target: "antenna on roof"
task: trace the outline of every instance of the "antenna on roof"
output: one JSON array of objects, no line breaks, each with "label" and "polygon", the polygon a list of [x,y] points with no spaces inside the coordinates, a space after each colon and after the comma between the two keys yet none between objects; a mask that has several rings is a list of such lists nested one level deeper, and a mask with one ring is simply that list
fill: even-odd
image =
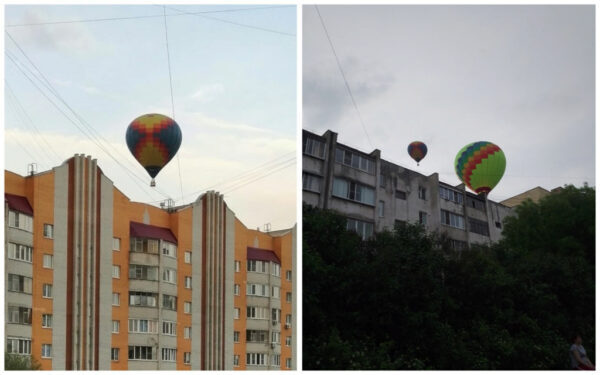
[{"label": "antenna on roof", "polygon": [[269,231],[270,233],[271,227],[271,223],[268,223],[264,224],[264,232],[268,233]]},{"label": "antenna on roof", "polygon": [[29,176],[33,176],[36,172],[37,174],[37,163],[29,163],[27,169],[27,173]]},{"label": "antenna on roof", "polygon": [[161,202],[160,201],[160,205],[161,209],[166,209],[167,211],[171,211],[173,208],[174,204],[174,200],[170,198],[169,198],[165,200]]}]

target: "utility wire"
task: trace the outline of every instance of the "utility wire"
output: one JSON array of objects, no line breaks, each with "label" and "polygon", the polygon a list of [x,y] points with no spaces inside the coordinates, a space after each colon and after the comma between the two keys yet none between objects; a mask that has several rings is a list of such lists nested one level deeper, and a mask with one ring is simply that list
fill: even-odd
[{"label": "utility wire", "polygon": [[[172,111],[172,117],[175,121],[175,110],[173,93],[172,74],[170,59],[169,44],[167,23],[166,12],[166,8],[164,5],[163,7],[164,23],[166,50],[168,66],[169,80],[170,88],[170,92]],[[183,202],[183,187],[181,171],[179,153],[177,153],[177,161],[179,177],[181,196],[182,204]]]},{"label": "utility wire", "polygon": [[[32,75],[42,82],[43,85],[71,111],[83,126],[87,128],[90,134],[90,136],[84,132],[67,116],[67,118],[77,126],[84,135],[94,141],[94,139],[100,139],[97,144],[98,145],[103,141],[125,160],[129,160],[121,155],[119,151],[115,148],[100,134],[75,111],[59,94],[41,71],[25,52],[11,35],[5,29],[5,32],[8,36],[31,65],[32,65],[42,78],[42,80],[34,74],[24,64],[24,67],[28,69]],[[118,165],[127,170],[129,174],[144,182],[146,181],[140,177],[118,161],[114,156],[101,147],[101,149],[117,162]],[[169,198],[168,194],[165,193],[158,189],[155,190],[165,197]],[[29,78],[20,68],[16,62],[11,59],[23,74],[29,79]],[[34,83],[35,87],[43,93],[43,91]],[[6,52],[10,59],[10,53],[6,51]]]},{"label": "utility wire", "polygon": [[349,85],[341,65],[340,61],[333,44],[323,19],[321,15],[319,10],[318,5],[315,4],[315,8],[319,18],[322,26],[324,30],[330,46],[335,57],[336,62],[345,84],[347,90],[357,114],[363,129],[371,148],[374,148],[367,131],[363,119],[356,102]]},{"label": "utility wire", "polygon": [[[163,17],[162,13],[161,15],[152,15],[138,16],[120,17],[85,19],[75,20],[55,21],[31,23],[13,24],[4,25],[8,28],[11,27],[38,26],[47,25],[69,24],[76,23],[85,23],[98,22],[113,21],[130,20]],[[190,14],[194,15],[201,14],[226,13],[232,12],[262,10],[268,9],[283,8],[295,7],[295,5],[278,5],[276,6],[255,7],[249,8],[239,8],[220,10],[195,12],[182,14],[182,13],[166,15],[170,17],[175,16],[182,16],[186,14]]]},{"label": "utility wire", "polygon": [[188,12],[172,7],[167,7],[170,9],[179,12],[183,14],[192,15],[212,20],[226,23],[231,24],[242,27],[263,31],[277,34],[295,37],[296,34],[260,27],[231,21],[219,18],[207,16],[197,13],[192,13]]},{"label": "utility wire", "polygon": [[267,177],[275,173],[290,167],[291,166],[296,164],[295,161],[293,162],[282,166],[264,175],[258,177],[243,184],[237,186],[225,191],[222,193],[223,195],[228,194],[250,184],[259,180]]}]

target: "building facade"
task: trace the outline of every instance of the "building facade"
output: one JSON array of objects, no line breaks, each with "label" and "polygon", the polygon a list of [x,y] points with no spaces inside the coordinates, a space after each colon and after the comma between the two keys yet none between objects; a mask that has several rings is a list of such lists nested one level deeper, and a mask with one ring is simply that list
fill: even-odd
[{"label": "building facade", "polygon": [[447,235],[452,247],[458,249],[467,248],[470,244],[495,242],[500,239],[503,219],[512,213],[511,208],[466,191],[464,184],[453,186],[440,181],[437,173],[427,176],[382,159],[380,149],[366,153],[337,142],[337,134],[327,130],[322,136],[303,129],[303,202],[316,207],[334,210],[347,217],[347,228],[358,232],[364,238],[369,238],[375,231],[390,230],[398,223],[420,223],[429,231]]},{"label": "building facade", "polygon": [[31,356],[46,370],[173,370],[294,369],[296,365],[296,313],[295,273],[296,229],[267,233],[249,229],[235,217],[220,194],[211,190],[189,205],[165,209],[132,201],[117,189],[89,156],[77,155],[49,171],[24,177],[5,171],[5,316],[6,348],[9,353]]}]

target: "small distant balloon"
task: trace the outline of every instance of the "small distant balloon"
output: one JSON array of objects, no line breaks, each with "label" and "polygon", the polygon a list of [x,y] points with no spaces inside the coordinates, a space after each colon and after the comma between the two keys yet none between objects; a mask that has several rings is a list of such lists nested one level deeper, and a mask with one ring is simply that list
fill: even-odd
[{"label": "small distant balloon", "polygon": [[167,116],[160,114],[145,114],[134,119],[127,128],[126,135],[126,139],[127,145],[130,151],[136,159],[146,170],[148,174],[152,177],[151,186],[155,186],[154,178],[167,163],[175,156],[182,142],[182,135],[180,127],[174,120]]},{"label": "small distant balloon", "polygon": [[408,153],[412,159],[413,158],[417,163],[419,166],[419,162],[426,156],[427,152],[427,146],[422,142],[418,141],[414,141],[409,144],[408,149]]},{"label": "small distant balloon", "polygon": [[504,154],[500,147],[491,142],[483,141],[479,141],[467,145],[460,150],[456,156],[455,161],[455,170],[460,180],[470,189],[476,193],[487,195],[500,181],[505,171],[506,165],[506,159]]}]

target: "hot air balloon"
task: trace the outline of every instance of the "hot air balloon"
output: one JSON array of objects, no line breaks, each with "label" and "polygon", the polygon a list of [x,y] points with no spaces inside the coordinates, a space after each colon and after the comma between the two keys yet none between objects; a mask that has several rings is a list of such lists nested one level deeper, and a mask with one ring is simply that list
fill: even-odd
[{"label": "hot air balloon", "polygon": [[427,152],[427,147],[423,142],[417,141],[413,141],[415,142],[410,143],[408,147],[408,153],[417,163],[418,166],[420,161],[421,160],[426,156]]},{"label": "hot air balloon", "polygon": [[129,150],[137,160],[146,170],[152,178],[150,186],[155,186],[155,177],[166,164],[175,156],[182,142],[182,134],[180,128],[176,122],[167,116],[159,114],[146,114],[136,118],[131,122],[126,131],[126,140]]},{"label": "hot air balloon", "polygon": [[506,159],[502,150],[496,145],[490,142],[484,141],[479,141],[467,145],[460,150],[456,156],[455,161],[455,170],[459,178],[465,185],[478,194],[484,194],[485,196],[498,184],[504,173],[506,166]]}]

